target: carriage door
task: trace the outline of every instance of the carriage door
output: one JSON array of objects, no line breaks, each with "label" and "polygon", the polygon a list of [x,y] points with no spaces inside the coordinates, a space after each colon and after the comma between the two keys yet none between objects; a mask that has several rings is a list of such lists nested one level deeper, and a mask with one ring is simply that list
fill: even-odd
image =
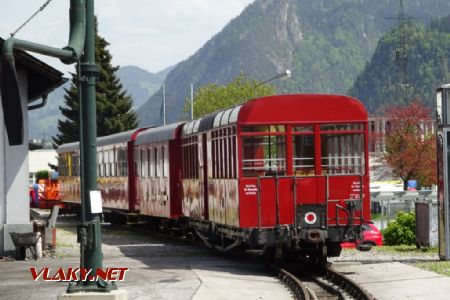
[{"label": "carriage door", "polygon": [[208,199],[208,182],[207,177],[208,179],[207,160],[207,134],[203,133],[200,137],[200,141],[198,144],[198,150],[199,172],[199,176],[201,188],[201,196],[203,200],[203,205],[204,213],[203,215],[205,220],[209,220]]},{"label": "carriage door", "polygon": [[293,212],[295,208],[294,195],[294,190],[292,189],[293,179],[292,177],[287,177],[282,175],[278,176],[276,175],[272,177],[261,177],[257,179],[258,200],[258,218],[260,227],[270,227],[278,225],[287,225],[294,224],[294,216]]},{"label": "carriage door", "polygon": [[277,225],[293,224],[293,211],[294,205],[292,183],[292,176],[287,176],[286,141],[286,135],[285,126],[279,125],[265,125],[263,126],[252,126],[244,127],[243,138],[243,176],[248,178],[248,182],[246,179],[247,189],[253,189],[257,191],[257,207],[258,214],[257,218],[259,227],[271,227]]}]

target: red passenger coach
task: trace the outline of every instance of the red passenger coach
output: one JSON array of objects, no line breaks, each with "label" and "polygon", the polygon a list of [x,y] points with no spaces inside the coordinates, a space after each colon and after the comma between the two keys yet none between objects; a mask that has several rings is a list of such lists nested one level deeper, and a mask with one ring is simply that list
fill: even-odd
[{"label": "red passenger coach", "polygon": [[180,135],[182,123],[175,123],[163,127],[151,128],[140,134],[136,139],[135,154],[137,169],[135,173],[139,183],[139,210],[141,215],[161,218],[176,219],[181,216],[180,191],[180,168],[181,164],[180,149]]},{"label": "red passenger coach", "polygon": [[[97,142],[98,180],[105,209],[137,213],[155,224],[165,224],[159,227],[197,235],[209,246],[226,251],[241,245],[253,253],[281,255],[295,253],[323,263],[328,256],[339,256],[342,242],[362,239],[362,225],[370,220],[367,133],[367,113],[360,101],[349,97],[334,95],[284,95],[254,99],[240,105],[214,113],[193,121],[146,129],[141,129],[99,138]],[[79,202],[79,156],[78,143],[61,146],[58,150],[63,202]]]},{"label": "red passenger coach", "polygon": [[[340,254],[340,241],[359,239],[361,224],[370,219],[369,204],[369,189],[367,146],[367,112],[359,101],[349,97],[332,95],[289,95],[260,98],[186,124],[182,136],[183,176],[183,214],[191,218],[191,223],[206,242],[220,240],[222,249],[226,250],[245,242],[252,250],[282,249],[290,245],[291,250],[299,250],[322,259]],[[230,240],[229,244],[223,242],[224,238]]]},{"label": "red passenger coach", "polygon": [[[118,210],[130,212],[137,212],[139,208],[137,193],[137,187],[138,183],[135,176],[128,176],[135,173],[134,154],[134,141],[140,132],[146,130],[146,128],[142,128],[98,138],[97,141],[97,181],[98,187],[101,192],[104,209]],[[80,157],[79,142],[61,145],[57,150],[59,158],[60,191],[63,202],[79,205],[81,197],[80,192]]]}]

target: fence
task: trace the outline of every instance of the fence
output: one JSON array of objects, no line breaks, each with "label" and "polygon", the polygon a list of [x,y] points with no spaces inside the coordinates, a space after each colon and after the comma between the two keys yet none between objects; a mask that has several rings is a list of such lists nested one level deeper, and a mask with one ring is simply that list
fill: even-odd
[{"label": "fence", "polygon": [[429,191],[412,191],[390,192],[371,192],[371,211],[374,218],[374,224],[380,229],[385,229],[390,220],[395,220],[399,212],[415,212],[415,201],[431,203],[433,207],[437,207],[437,192],[428,190]]}]

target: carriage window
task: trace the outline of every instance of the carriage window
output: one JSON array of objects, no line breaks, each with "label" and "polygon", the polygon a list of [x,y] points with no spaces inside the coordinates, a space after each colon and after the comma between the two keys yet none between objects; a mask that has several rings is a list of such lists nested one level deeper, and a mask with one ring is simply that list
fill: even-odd
[{"label": "carriage window", "polygon": [[315,154],[314,139],[314,135],[294,135],[293,138],[293,162],[294,172],[295,176],[315,176]]},{"label": "carriage window", "polygon": [[278,135],[276,136],[261,136],[243,137],[243,171],[244,177],[272,176],[276,174],[280,175],[284,175],[286,170],[286,163],[285,150],[286,146],[285,141],[285,136]]},{"label": "carriage window", "polygon": [[293,127],[293,132],[304,133],[308,132],[309,133],[314,133],[314,127],[312,126],[295,126],[297,127]]},{"label": "carriage window", "polygon": [[115,164],[114,149],[110,149],[112,150],[109,150],[110,173],[110,176],[115,176]]},{"label": "carriage window", "polygon": [[68,176],[68,160],[66,155],[65,154],[61,154],[58,160],[59,170],[61,176]]},{"label": "carriage window", "polygon": [[128,170],[127,161],[127,154],[126,149],[122,148],[121,147],[118,151],[118,174],[116,175],[123,176],[127,176],[127,168]]},{"label": "carriage window", "polygon": [[104,176],[104,172],[103,155],[103,151],[99,151],[98,153],[99,161],[98,159],[99,171],[100,177],[103,177]]},{"label": "carriage window", "polygon": [[357,123],[355,124],[325,124],[320,126],[320,130],[323,131],[347,131],[364,130],[364,124],[362,123]]},{"label": "carriage window", "polygon": [[168,175],[168,165],[167,158],[168,160],[167,153],[167,149],[164,145],[161,150],[162,150],[162,161],[163,165],[162,170],[162,177],[167,177]]},{"label": "carriage window", "polygon": [[323,174],[365,174],[364,142],[364,134],[321,134],[322,170]]},{"label": "carriage window", "polygon": [[157,147],[155,148],[154,149],[154,176],[156,177],[160,176],[158,175],[159,173],[159,163],[158,156],[159,158],[158,152],[159,152]]},{"label": "carriage window", "polygon": [[263,132],[280,133],[284,133],[285,131],[285,126],[283,125],[259,125],[257,126],[246,126],[242,127],[242,131],[245,132]]},{"label": "carriage window", "polygon": [[148,177],[152,177],[152,161],[151,148],[148,148],[147,151],[147,173]]},{"label": "carriage window", "polygon": [[104,155],[105,171],[105,177],[109,177],[110,175],[110,162],[109,157],[107,149],[106,151],[104,151],[103,155]]},{"label": "carriage window", "polygon": [[[182,170],[183,178],[190,179],[197,179],[199,174],[198,170],[199,168],[198,142],[198,136],[190,136],[192,137],[187,137],[183,139],[182,143]],[[165,155],[165,164],[164,169],[166,178],[169,174],[168,156],[167,147],[164,147]]]},{"label": "carriage window", "polygon": [[145,151],[145,149],[141,149],[140,154],[140,159],[141,165],[140,163],[141,169],[140,174],[142,178],[148,177],[147,176],[146,171],[147,157]]}]

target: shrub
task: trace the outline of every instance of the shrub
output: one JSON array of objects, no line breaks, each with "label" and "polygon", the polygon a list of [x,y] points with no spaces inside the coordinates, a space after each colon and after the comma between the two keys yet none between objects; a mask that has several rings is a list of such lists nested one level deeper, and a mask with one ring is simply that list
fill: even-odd
[{"label": "shrub", "polygon": [[395,221],[389,223],[386,229],[382,230],[385,245],[414,245],[416,241],[415,230],[415,213],[410,213],[400,212],[397,217]]},{"label": "shrub", "polygon": [[36,180],[36,183],[38,183],[40,179],[48,179],[49,177],[49,172],[46,170],[39,170],[41,171],[37,171],[35,176]]}]

